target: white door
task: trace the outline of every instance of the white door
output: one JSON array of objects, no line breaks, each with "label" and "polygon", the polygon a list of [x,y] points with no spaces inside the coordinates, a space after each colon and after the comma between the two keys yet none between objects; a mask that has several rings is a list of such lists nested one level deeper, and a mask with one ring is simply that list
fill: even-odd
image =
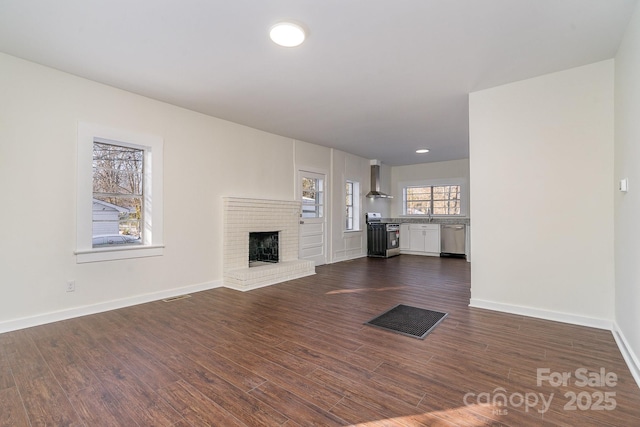
[{"label": "white door", "polygon": [[325,204],[326,198],[326,183],[325,175],[306,171],[299,171],[298,182],[298,191],[299,199],[302,203],[302,214],[300,220],[299,237],[300,241],[299,250],[299,259],[315,261],[315,265],[322,265],[326,263],[326,214],[327,210]]}]

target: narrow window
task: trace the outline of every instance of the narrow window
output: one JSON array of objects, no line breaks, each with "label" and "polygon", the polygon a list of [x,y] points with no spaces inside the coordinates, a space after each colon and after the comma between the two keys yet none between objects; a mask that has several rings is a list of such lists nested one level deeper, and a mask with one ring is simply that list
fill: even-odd
[{"label": "narrow window", "polygon": [[358,181],[347,180],[345,184],[345,231],[356,231],[360,230],[360,217],[361,213],[360,200],[360,185]]},{"label": "narrow window", "polygon": [[345,203],[346,209],[346,221],[345,230],[354,230],[354,183],[350,181],[346,181],[346,199]]}]

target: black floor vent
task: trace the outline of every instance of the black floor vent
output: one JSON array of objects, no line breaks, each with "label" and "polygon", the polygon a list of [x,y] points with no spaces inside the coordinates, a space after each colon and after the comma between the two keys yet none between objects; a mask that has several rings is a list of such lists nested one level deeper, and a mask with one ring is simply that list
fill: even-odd
[{"label": "black floor vent", "polygon": [[399,304],[391,309],[365,323],[365,324],[420,339],[424,339],[449,313],[446,313]]}]

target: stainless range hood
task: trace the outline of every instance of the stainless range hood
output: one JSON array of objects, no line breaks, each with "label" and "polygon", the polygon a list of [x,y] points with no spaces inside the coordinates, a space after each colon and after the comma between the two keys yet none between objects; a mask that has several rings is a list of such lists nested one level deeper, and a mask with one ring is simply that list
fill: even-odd
[{"label": "stainless range hood", "polygon": [[393,198],[393,196],[388,195],[380,191],[380,162],[377,160],[371,160],[371,191],[365,195],[369,198]]}]

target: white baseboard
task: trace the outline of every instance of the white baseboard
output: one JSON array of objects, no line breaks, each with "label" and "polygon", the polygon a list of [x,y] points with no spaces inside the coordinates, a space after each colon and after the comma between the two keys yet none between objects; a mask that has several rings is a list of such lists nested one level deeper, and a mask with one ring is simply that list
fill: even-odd
[{"label": "white baseboard", "polygon": [[341,257],[339,253],[335,253],[332,258],[328,263],[329,264],[354,260],[357,259],[367,257],[367,255],[365,254],[360,253],[356,255],[352,255]]},{"label": "white baseboard", "polygon": [[600,329],[613,331],[613,321],[611,320],[587,317],[564,313],[538,309],[529,307],[506,304],[483,300],[474,299],[472,298],[469,305],[470,307],[486,309],[514,314],[561,322]]},{"label": "white baseboard", "polygon": [[414,251],[407,249],[401,249],[401,254],[414,255],[423,256],[440,257],[440,252],[432,252]]},{"label": "white baseboard", "polygon": [[0,333],[12,331],[59,321],[107,311],[178,296],[182,295],[216,288],[222,286],[222,280],[210,282],[141,295],[110,301],[52,312],[1,322],[0,323]]},{"label": "white baseboard", "polygon": [[614,321],[613,335],[616,342],[628,367],[632,374],[639,388],[640,386],[640,361],[633,351],[626,338],[617,324]]},{"label": "white baseboard", "polygon": [[244,292],[253,290],[258,289],[264,287],[270,286],[287,281],[309,276],[316,274],[314,270],[313,272],[305,272],[288,276],[285,278],[280,278],[268,281],[260,282],[259,284],[244,286],[238,286],[231,283],[225,283],[223,286],[226,288],[238,291]]},{"label": "white baseboard", "polygon": [[482,300],[472,299],[469,305],[471,307],[486,309],[514,314],[527,316],[566,323],[608,330],[611,331],[615,341],[636,383],[640,388],[640,361],[633,351],[626,338],[617,324],[613,321],[603,319],[591,318],[549,311],[492,302]]}]

